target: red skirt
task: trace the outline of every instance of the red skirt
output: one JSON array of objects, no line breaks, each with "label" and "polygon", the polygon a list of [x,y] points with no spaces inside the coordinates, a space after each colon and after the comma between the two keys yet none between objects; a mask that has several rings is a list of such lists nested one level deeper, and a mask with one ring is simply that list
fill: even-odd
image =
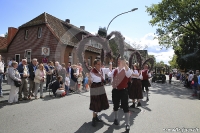
[{"label": "red skirt", "polygon": [[143,99],[142,86],[141,80],[139,79],[134,79],[136,78],[132,79],[132,81],[131,85],[129,89],[129,98],[132,99]]},{"label": "red skirt", "polygon": [[100,111],[105,110],[109,108],[109,105],[107,97],[105,90],[104,85],[100,83],[93,83],[91,84],[90,93],[90,107],[89,109],[95,112],[102,112]]}]

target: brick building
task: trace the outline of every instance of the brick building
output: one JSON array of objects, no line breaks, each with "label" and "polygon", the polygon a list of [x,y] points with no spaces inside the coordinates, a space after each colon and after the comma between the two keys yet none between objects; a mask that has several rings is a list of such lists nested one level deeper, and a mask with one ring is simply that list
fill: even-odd
[{"label": "brick building", "polygon": [[[64,21],[57,18],[47,13],[42,13],[42,14],[22,25],[18,29],[10,27],[8,30],[7,44],[4,44],[4,47],[0,45],[0,50],[1,54],[6,62],[13,58],[17,61],[20,62],[22,58],[27,58],[28,62],[30,62],[32,58],[37,58],[40,63],[42,60],[45,56],[48,60],[55,61],[63,62],[67,63],[70,62],[73,64],[77,63],[77,57],[76,50],[77,44],[85,35],[92,34],[85,30],[85,26],[81,26],[79,28],[71,24],[69,18]],[[100,48],[101,48],[99,44],[92,44],[90,40],[90,43],[86,49],[85,54],[85,58],[91,65],[93,61],[100,53]]]}]

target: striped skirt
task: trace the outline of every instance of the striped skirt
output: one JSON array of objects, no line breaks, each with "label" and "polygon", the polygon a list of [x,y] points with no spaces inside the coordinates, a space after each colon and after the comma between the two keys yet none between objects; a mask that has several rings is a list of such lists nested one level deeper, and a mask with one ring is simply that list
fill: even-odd
[{"label": "striped skirt", "polygon": [[90,105],[89,109],[95,112],[102,112],[100,111],[105,110],[109,108],[109,105],[107,97],[104,86],[102,83],[93,83],[91,84],[90,93]]}]

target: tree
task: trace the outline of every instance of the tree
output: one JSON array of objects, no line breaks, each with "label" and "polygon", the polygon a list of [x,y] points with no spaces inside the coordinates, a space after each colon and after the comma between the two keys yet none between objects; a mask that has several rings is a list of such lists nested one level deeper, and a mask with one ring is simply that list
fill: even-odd
[{"label": "tree", "polygon": [[153,58],[154,60],[154,65],[153,65],[155,68],[156,64],[156,59],[154,55],[148,55],[148,58]]},{"label": "tree", "polygon": [[6,39],[8,35],[8,34],[7,31],[4,35]]},{"label": "tree", "polygon": [[154,4],[149,7],[145,7],[147,8],[146,10],[149,15],[153,17],[152,18],[149,23],[153,26],[157,26],[158,27],[156,31],[158,41],[159,40],[160,45],[168,48],[169,47],[177,44],[176,42],[179,37],[187,31],[188,32],[192,32],[196,34],[200,37],[200,4],[199,0],[161,0],[163,1],[158,4]]},{"label": "tree", "polygon": [[119,53],[118,50],[118,46],[115,41],[116,40],[112,39],[110,40],[109,41],[109,45],[112,51],[115,58],[117,57]]},{"label": "tree", "polygon": [[171,61],[167,62],[170,64],[171,68],[179,68],[177,62],[177,55],[174,54]]},{"label": "tree", "polygon": [[106,28],[105,27],[103,28],[99,28],[98,33],[99,36],[106,38],[107,34]]},{"label": "tree", "polygon": [[176,55],[176,58],[174,58],[174,61],[171,62],[175,62],[175,61],[175,59],[178,66],[178,68],[185,69],[199,69],[200,61],[199,63],[200,57],[200,51],[197,49],[200,49],[200,44],[198,38],[197,40],[197,35],[194,33],[184,33],[181,38],[180,37],[178,41],[178,45],[174,46],[173,48]]}]

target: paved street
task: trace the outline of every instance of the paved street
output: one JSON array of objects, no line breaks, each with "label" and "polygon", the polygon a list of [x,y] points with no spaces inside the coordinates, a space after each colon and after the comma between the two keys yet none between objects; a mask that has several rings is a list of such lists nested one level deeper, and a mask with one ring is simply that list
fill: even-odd
[{"label": "paved street", "polygon": [[[9,93],[9,86],[4,84],[3,83],[4,98],[0,98],[0,133],[69,133],[120,133],[125,131],[125,118],[121,109],[119,113],[120,126],[113,125],[113,120],[114,116],[112,110],[113,106],[111,100],[111,86],[106,86],[107,95],[109,100],[110,106],[109,110],[103,111],[99,114],[104,123],[99,123],[95,128],[91,126],[92,112],[88,109],[90,100],[89,92],[84,93],[80,94],[74,94],[66,97],[60,98],[55,98],[49,97],[48,92],[45,92],[46,95],[44,99],[33,100],[27,101],[23,101],[18,104],[11,105],[7,104],[7,101]],[[171,85],[167,83],[163,84],[159,83],[153,83],[150,89],[150,101],[148,102],[145,101],[146,97],[145,96],[142,102],[142,107],[138,110],[131,111],[131,115],[130,120],[131,126],[130,133],[157,133],[168,132],[163,129],[172,128],[176,128],[176,130],[187,128],[200,128],[200,104],[200,100],[191,96],[192,90],[183,87],[183,85],[173,79],[173,81]]]}]

